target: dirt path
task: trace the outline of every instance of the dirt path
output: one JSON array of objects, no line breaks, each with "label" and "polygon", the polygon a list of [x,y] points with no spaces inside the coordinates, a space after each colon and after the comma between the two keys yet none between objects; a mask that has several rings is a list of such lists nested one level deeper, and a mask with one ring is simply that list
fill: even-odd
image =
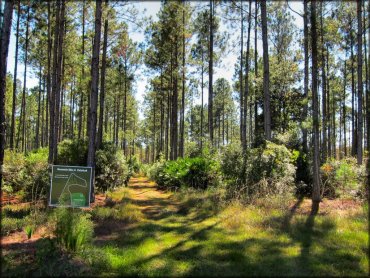
[{"label": "dirt path", "polygon": [[131,196],[131,200],[141,211],[148,219],[159,219],[159,216],[164,212],[173,211],[171,212],[176,212],[178,208],[178,203],[174,199],[172,193],[166,192],[158,189],[155,183],[151,181],[146,177],[135,177],[130,179],[128,189]]}]

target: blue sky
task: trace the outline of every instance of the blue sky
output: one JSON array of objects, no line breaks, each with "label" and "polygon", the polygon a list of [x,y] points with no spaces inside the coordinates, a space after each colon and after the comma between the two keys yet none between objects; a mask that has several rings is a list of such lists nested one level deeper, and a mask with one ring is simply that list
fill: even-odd
[{"label": "blue sky", "polygon": [[[227,78],[231,83],[234,72],[234,66],[238,55],[239,49],[234,53],[229,53],[227,56],[223,57],[221,65],[214,69],[214,80],[221,77]],[[157,14],[160,9],[160,1],[144,1],[142,2],[136,1],[132,3],[138,10],[140,15],[152,16],[155,19],[157,19]],[[147,82],[147,77],[142,74],[140,69],[137,74],[137,76],[141,76],[137,82],[137,92],[135,97],[139,101],[139,105],[143,101],[143,97],[145,93]],[[12,30],[10,42],[7,71],[13,74],[14,70],[15,42],[15,32]],[[31,88],[38,85],[38,80],[30,70],[28,67],[27,87]],[[130,35],[134,41],[141,42],[144,40],[144,36],[142,32],[134,32],[131,24],[130,29]],[[300,1],[293,1],[289,3],[291,8],[300,13],[302,13],[303,5]],[[291,13],[295,19],[296,26],[301,30],[303,27],[303,19],[291,11]],[[22,80],[24,71],[24,65],[19,62],[17,73],[18,79]],[[221,24],[221,31],[227,30],[232,34],[231,40],[236,38],[237,34],[227,28],[226,24]],[[257,49],[259,53],[262,53],[262,43],[259,39]],[[207,102],[208,97],[208,93],[206,88],[204,97]],[[253,41],[254,32],[251,32],[251,38]],[[139,111],[140,117],[143,118],[142,111]],[[197,3],[191,2],[192,6]],[[16,20],[15,15],[12,20]],[[138,106],[142,108],[142,105]]]}]

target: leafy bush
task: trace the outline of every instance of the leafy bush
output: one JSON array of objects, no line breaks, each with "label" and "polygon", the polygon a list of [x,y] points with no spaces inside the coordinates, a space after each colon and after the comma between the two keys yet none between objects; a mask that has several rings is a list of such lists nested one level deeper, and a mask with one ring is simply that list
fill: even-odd
[{"label": "leafy bush", "polygon": [[136,156],[131,156],[128,160],[127,162],[129,171],[131,175],[137,173],[141,170],[141,166]]},{"label": "leafy bush", "polygon": [[24,177],[25,163],[26,163],[24,154],[9,150],[5,150],[4,157],[3,174],[3,178],[4,186],[8,186],[11,187],[13,192],[16,192],[22,189],[23,185]]},{"label": "leafy bush", "polygon": [[339,197],[352,197],[361,196],[364,194],[365,188],[366,170],[364,165],[358,166],[355,158],[346,158],[342,160],[338,160],[332,159],[327,161],[321,168],[322,179],[323,189],[323,196],[332,197],[330,198]]},{"label": "leafy bush", "polygon": [[203,157],[196,157],[194,158],[181,158],[175,161],[168,161],[162,164],[156,165],[155,172],[151,172],[151,177],[155,180],[160,187],[173,187],[188,186],[196,188],[204,189],[210,186],[214,186],[218,184],[220,180],[219,169],[219,164],[213,160]]},{"label": "leafy bush", "polygon": [[[96,151],[95,183],[98,190],[104,191],[117,186],[123,185],[125,180],[127,180],[129,174],[129,170],[122,151],[116,147],[112,142],[103,142],[101,149]],[[81,166],[86,165],[88,147],[88,142],[85,140],[79,140],[65,140],[59,144],[58,153],[58,164]]]},{"label": "leafy bush", "polygon": [[49,183],[48,164],[47,160],[48,156],[48,152],[47,148],[41,148],[31,152],[26,155],[12,151],[5,151],[3,178],[4,178],[4,185],[7,192],[16,193],[25,201],[34,201],[42,198],[46,198],[49,187]]},{"label": "leafy bush", "polygon": [[24,187],[24,197],[28,200],[35,201],[41,199],[46,199],[48,194],[50,184],[48,162],[48,148],[41,148],[27,154],[25,158],[26,163],[25,164]]},{"label": "leafy bush", "polygon": [[[248,197],[259,197],[274,194],[285,194],[292,191],[295,179],[295,167],[293,163],[293,155],[284,145],[280,145],[270,142],[266,142],[265,145],[247,151],[245,163],[246,163],[245,172],[243,174],[243,154],[240,148],[236,146],[230,146],[223,151],[222,158],[222,170],[229,187],[229,191],[233,194],[242,194]],[[245,180],[241,180],[244,175]]]},{"label": "leafy bush", "polygon": [[79,166],[83,166],[86,165],[88,148],[88,144],[87,140],[81,139],[75,139],[73,140],[68,139],[64,140],[58,144],[58,164],[65,165]]},{"label": "leafy bush", "polygon": [[11,232],[20,231],[21,231],[25,223],[25,220],[23,219],[6,217],[2,217],[1,226],[1,234],[2,236],[10,234]]},{"label": "leafy bush", "polygon": [[112,143],[103,143],[102,149],[96,152],[96,159],[95,180],[97,188],[103,191],[119,186],[123,185],[129,176],[129,171],[128,166],[124,157],[122,150],[120,150]]},{"label": "leafy bush", "polygon": [[55,228],[54,233],[56,237],[57,242],[62,246],[68,250],[73,251],[78,251],[82,249],[87,243],[91,241],[93,234],[93,223],[90,219],[90,215],[84,213],[80,211],[76,212],[70,209],[66,208],[57,208],[55,211]]},{"label": "leafy bush", "polygon": [[147,167],[147,169],[144,168],[148,177],[152,180],[156,181],[157,175],[158,175],[160,170],[164,167],[164,165],[166,162],[163,156],[164,155],[161,155],[158,161],[155,162],[151,165]]},{"label": "leafy bush", "polygon": [[295,178],[295,167],[292,160],[292,154],[284,145],[280,145],[267,141],[265,146],[254,149],[251,150],[247,158],[247,169],[248,183],[249,181],[251,191],[260,195],[275,194],[284,194],[289,192],[293,189]]},{"label": "leafy bush", "polygon": [[242,178],[243,164],[243,155],[242,150],[239,144],[231,144],[227,146],[222,150],[221,159],[221,165],[222,173],[225,179],[226,183],[231,184],[243,184]]}]

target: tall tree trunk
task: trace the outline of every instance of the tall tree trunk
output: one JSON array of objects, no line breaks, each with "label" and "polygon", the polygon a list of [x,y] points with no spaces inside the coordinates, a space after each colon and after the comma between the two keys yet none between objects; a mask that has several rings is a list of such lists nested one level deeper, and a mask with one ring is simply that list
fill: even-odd
[{"label": "tall tree trunk", "polygon": [[[87,161],[87,165],[91,167],[95,167],[95,146],[96,134],[97,112],[98,92],[99,70],[99,58],[100,46],[101,28],[102,6],[102,0],[96,0],[95,25],[95,33],[94,38],[93,49],[91,65],[91,89],[90,94],[89,133],[88,154]],[[94,185],[92,184],[91,195],[92,193],[92,201],[94,201]]]},{"label": "tall tree trunk", "polygon": [[251,22],[251,11],[252,13],[251,6],[251,1],[249,1],[249,9],[248,22],[247,41],[247,45],[245,67],[245,84],[244,107],[243,118],[244,116],[243,125],[243,144],[242,144],[244,152],[246,152],[247,146],[247,110],[248,104],[247,102],[249,94],[249,64],[250,46],[250,42]]},{"label": "tall tree trunk", "polygon": [[[368,55],[368,62],[367,66],[368,70],[367,69],[368,75],[366,78],[367,82],[366,102],[366,123],[367,129],[366,127],[367,135],[367,148],[369,155],[370,153],[370,79],[370,50],[369,48]],[[368,18],[368,36],[370,42],[370,5],[368,2],[368,12],[367,10]],[[368,166],[370,166],[370,159],[368,159]],[[369,170],[369,174],[370,176],[370,172]]]},{"label": "tall tree trunk", "polygon": [[[20,118],[20,123],[19,127],[22,126],[22,135],[21,152],[26,151],[26,142],[25,144],[26,128],[25,118],[26,112],[26,100],[27,78],[27,72],[28,56],[29,34],[30,9],[30,6],[28,6],[27,11],[26,35],[25,41],[25,45],[24,76],[23,85],[22,100]],[[17,143],[17,149],[18,147],[20,134],[20,130],[19,129]]]},{"label": "tall tree trunk", "polygon": [[[97,143],[97,149],[101,148],[103,135],[103,121],[104,111],[105,91],[105,84],[106,64],[107,40],[108,36],[108,14],[106,19],[105,20],[104,27],[104,31],[103,52],[102,58],[101,75],[101,81],[100,96],[100,100],[99,121],[98,134]],[[107,0],[106,2],[106,6],[108,9],[107,4]]]},{"label": "tall tree trunk", "polygon": [[313,117],[313,175],[313,182],[312,205],[312,213],[317,213],[321,199],[320,188],[320,177],[319,146],[319,126],[318,103],[318,97],[317,86],[318,80],[317,76],[318,72],[317,49],[317,37],[316,14],[316,2],[312,0],[311,5],[311,24],[312,32],[311,30],[312,50],[312,95]]},{"label": "tall tree trunk", "polygon": [[181,100],[182,100],[181,106],[180,125],[180,138],[179,155],[180,157],[184,157],[184,141],[185,131],[184,127],[185,123],[185,54],[186,56],[185,49],[185,43],[186,45],[185,36],[185,1],[183,0],[182,21],[182,28],[183,26],[182,35],[182,96]]},{"label": "tall tree trunk", "polygon": [[347,139],[346,132],[347,134],[346,125],[346,107],[345,103],[346,99],[346,90],[347,72],[347,68],[346,59],[345,57],[344,71],[343,76],[344,74],[343,80],[344,78],[343,98],[342,103],[343,125],[344,143],[344,155],[346,158],[347,154]]},{"label": "tall tree trunk", "polygon": [[[54,160],[54,147],[53,140],[54,136],[55,114],[55,91],[50,87],[54,86],[55,79],[54,74],[54,68],[56,68],[57,59],[54,47],[53,66],[53,73],[51,73],[52,44],[51,37],[51,12],[50,7],[51,3],[48,1],[48,86],[48,93],[50,121],[49,136],[49,149],[48,164],[52,164]],[[57,1],[56,14],[56,19],[54,35],[55,36],[54,43],[55,46],[57,39],[57,35],[59,31],[59,24],[60,16],[59,18],[60,10],[60,1]]]},{"label": "tall tree trunk", "polygon": [[200,129],[200,137],[201,135],[200,142],[200,146],[201,152],[203,149],[203,134],[204,116],[204,51],[202,47],[202,55],[201,74],[201,110]]},{"label": "tall tree trunk", "polygon": [[160,128],[160,152],[162,155],[163,151],[163,145],[164,139],[163,141],[164,133],[164,104],[165,98],[163,84],[163,75],[162,68],[161,66],[160,81],[161,86],[160,89],[160,117],[161,121]]},{"label": "tall tree trunk", "polygon": [[[258,58],[257,45],[257,41],[258,13],[258,3],[256,0],[255,5],[255,19],[254,26],[255,24],[254,37],[254,55],[255,75],[255,79],[259,78],[258,77]],[[258,125],[258,112],[257,94],[257,86],[255,81],[254,92],[254,133],[256,133]],[[255,140],[256,136],[254,136],[254,141],[257,141]],[[254,142],[255,146],[256,145],[255,143],[257,142]]]},{"label": "tall tree trunk", "polygon": [[[303,15],[304,23],[304,98],[307,99],[308,97],[309,75],[309,69],[308,38],[309,34],[308,33],[308,0],[304,0],[304,17]],[[303,127],[302,131],[303,139],[302,145],[304,154],[308,155],[308,151],[307,128]],[[306,103],[303,108],[303,121],[306,121],[308,113],[308,106]]]},{"label": "tall tree trunk", "polygon": [[53,148],[53,160],[55,164],[57,161],[57,148],[60,129],[60,124],[59,120],[60,114],[60,105],[61,93],[60,95],[61,88],[62,74],[63,52],[64,31],[65,23],[65,0],[61,0],[60,14],[58,32],[55,33],[54,52],[55,58],[54,63],[53,89],[53,93],[55,98],[54,117],[54,125]]},{"label": "tall tree trunk", "polygon": [[245,142],[244,135],[244,100],[243,79],[244,81],[243,74],[244,63],[243,60],[243,49],[244,45],[243,41],[244,35],[244,29],[243,10],[243,1],[241,0],[240,6],[241,26],[241,32],[240,37],[241,35],[240,46],[240,96],[240,138],[241,144],[244,148],[244,140]]},{"label": "tall tree trunk", "polygon": [[152,159],[153,163],[155,161],[156,147],[155,140],[156,142],[156,98],[154,95],[153,102],[153,132],[152,130],[153,136],[153,140],[152,155]]},{"label": "tall tree trunk", "polygon": [[16,38],[16,43],[15,48],[16,46],[15,55],[14,71],[13,80],[13,90],[12,111],[11,126],[9,142],[10,140],[10,148],[13,149],[14,147],[15,124],[16,105],[17,91],[17,73],[18,59],[19,39],[19,35],[20,15],[21,12],[20,7],[20,0],[18,0],[17,7],[18,16],[17,17]]},{"label": "tall tree trunk", "polygon": [[175,53],[173,57],[174,61],[174,68],[172,72],[174,72],[173,83],[172,109],[171,124],[172,129],[171,140],[171,160],[176,160],[178,156],[178,63],[177,59],[178,55],[178,50],[177,39],[175,39],[176,43],[175,44]]},{"label": "tall tree trunk", "polygon": [[351,27],[351,35],[350,33],[351,39],[351,75],[352,95],[352,109],[351,113],[352,123],[352,141],[351,139],[352,145],[351,152],[352,156],[355,156],[357,154],[356,147],[356,130],[355,111],[355,90],[354,69],[354,59],[353,44],[354,46],[352,31],[352,25]]},{"label": "tall tree trunk", "polygon": [[321,66],[322,72],[322,125],[322,144],[321,153],[322,155],[321,160],[323,164],[326,161],[327,157],[327,148],[328,144],[327,139],[327,115],[326,117],[327,111],[327,101],[326,97],[327,93],[326,88],[327,84],[326,83],[325,62],[325,48],[324,44],[323,23],[323,2],[320,2],[320,8],[321,14],[320,18],[321,36],[321,62],[322,68]]},{"label": "tall tree trunk", "polygon": [[41,96],[42,88],[41,90],[42,80],[42,68],[40,63],[39,68],[39,85],[38,104],[37,115],[36,128],[35,145],[36,148],[39,148],[39,140],[40,126],[40,122],[41,104]]},{"label": "tall tree trunk", "polygon": [[264,102],[264,120],[265,140],[271,140],[271,117],[270,104],[269,81],[269,61],[268,48],[267,25],[266,4],[266,0],[262,0],[261,3],[262,30],[263,46],[263,57],[264,71],[263,80]]},{"label": "tall tree trunk", "polygon": [[[78,139],[80,139],[82,135],[83,124],[84,98],[84,77],[85,79],[84,61],[82,61],[81,75],[80,86],[80,94],[79,115],[78,135]],[[83,0],[82,22],[82,56],[83,60],[85,56],[85,4],[86,6],[85,0]]]},{"label": "tall tree trunk", "polygon": [[2,188],[2,180],[3,174],[2,170],[4,158],[5,138],[5,127],[6,123],[5,118],[5,104],[6,82],[6,74],[8,53],[12,20],[14,0],[7,0],[5,3],[3,19],[1,23],[0,49],[0,170],[0,188]]},{"label": "tall tree trunk", "polygon": [[214,142],[213,141],[214,134],[213,127],[213,52],[214,28],[213,24],[214,10],[214,0],[210,0],[210,33],[209,54],[209,90],[208,103],[208,117],[209,133],[211,145],[213,146]]},{"label": "tall tree trunk", "polygon": [[363,88],[362,75],[362,9],[361,0],[357,0],[357,8],[358,30],[357,34],[358,48],[358,64],[357,62],[358,70],[358,79],[357,77],[358,85],[358,117],[357,140],[357,161],[358,165],[362,165],[363,155],[363,146],[362,142],[363,136],[363,124],[362,101]]}]

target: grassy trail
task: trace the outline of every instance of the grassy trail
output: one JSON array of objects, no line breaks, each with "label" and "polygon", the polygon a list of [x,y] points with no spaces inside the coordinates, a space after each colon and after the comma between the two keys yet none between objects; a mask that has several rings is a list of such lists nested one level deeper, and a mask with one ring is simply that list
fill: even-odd
[{"label": "grassy trail", "polygon": [[96,234],[91,252],[95,257],[93,265],[93,274],[103,274],[157,276],[198,276],[295,275],[366,275],[368,272],[366,216],[360,209],[348,215],[319,215],[314,218],[298,211],[301,202],[287,212],[277,209],[255,207],[251,206],[246,208],[239,205],[232,205],[221,211],[217,211],[217,204],[204,194],[193,194],[179,199],[176,195],[158,190],[153,182],[144,177],[130,179],[129,187],[119,189],[110,195],[116,203],[127,202],[131,204],[129,213],[135,214],[138,221],[128,224],[124,221],[105,221],[97,224],[95,231]]}]

